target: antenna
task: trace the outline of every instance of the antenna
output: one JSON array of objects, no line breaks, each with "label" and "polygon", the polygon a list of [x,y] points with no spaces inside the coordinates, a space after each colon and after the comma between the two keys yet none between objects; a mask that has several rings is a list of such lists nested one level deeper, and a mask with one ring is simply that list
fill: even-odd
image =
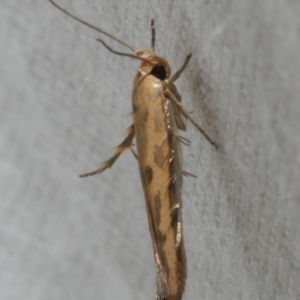
[{"label": "antenna", "polygon": [[136,49],[130,45],[113,35],[105,31],[100,28],[95,26],[76,16],[71,13],[53,1],[51,0],[47,0],[60,10],[67,15],[85,25],[107,36],[119,43],[128,48],[134,52],[136,52]]}]

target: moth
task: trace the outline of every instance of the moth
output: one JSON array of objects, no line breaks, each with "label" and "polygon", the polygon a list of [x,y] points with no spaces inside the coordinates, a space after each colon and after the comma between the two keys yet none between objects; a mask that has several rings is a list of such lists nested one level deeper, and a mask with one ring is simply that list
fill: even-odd
[{"label": "moth", "polygon": [[[125,150],[130,149],[138,161],[141,180],[145,196],[148,220],[152,242],[156,272],[156,300],[181,300],[184,291],[187,274],[186,259],[183,236],[181,187],[182,188],[182,175],[195,176],[182,169],[181,143],[189,145],[189,141],[178,134],[179,130],[186,131],[186,123],[188,119],[213,146],[218,147],[204,130],[194,120],[186,109],[181,105],[181,97],[174,83],[180,76],[190,61],[191,53],[187,56],[181,68],[171,76],[171,68],[167,60],[155,53],[155,35],[154,20],[151,21],[151,48],[135,48],[111,34],[75,16],[51,0],[48,0],[55,6],[67,15],[89,27],[105,35],[131,50],[134,53],[125,53],[116,51],[110,48],[103,40],[98,39],[111,53],[128,57],[142,61],[134,79],[132,94],[133,124],[127,129],[126,137],[121,144],[117,146],[115,152],[111,158],[105,162],[95,171],[80,175],[81,178],[101,173],[112,166]],[[137,152],[133,148],[134,136],[136,140]]]}]

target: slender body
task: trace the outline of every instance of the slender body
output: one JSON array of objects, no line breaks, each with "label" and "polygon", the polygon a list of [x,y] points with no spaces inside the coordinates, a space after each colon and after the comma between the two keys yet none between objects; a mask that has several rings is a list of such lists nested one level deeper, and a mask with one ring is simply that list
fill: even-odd
[{"label": "slender body", "polygon": [[186,277],[186,260],[182,232],[181,209],[181,187],[182,183],[180,146],[177,140],[177,129],[170,101],[164,96],[164,81],[151,74],[147,75],[153,67],[143,62],[135,78],[132,97],[133,105],[133,115],[140,173],[142,183],[145,195],[149,227],[153,246],[157,277],[157,299],[181,299],[184,289]]},{"label": "slender body", "polygon": [[[75,16],[51,0],[49,2],[71,17],[107,36],[133,51],[134,54],[123,53],[115,51],[108,46],[102,40],[98,40],[110,51],[118,55],[127,56],[142,61],[134,80],[132,96],[133,116],[134,123],[128,128],[124,141],[117,147],[113,156],[94,171],[79,176],[84,177],[98,174],[111,167],[125,149],[130,149],[137,159],[139,167],[141,180],[145,196],[149,227],[152,241],[156,271],[156,300],[181,300],[184,291],[187,274],[181,211],[182,207],[181,195],[182,175],[193,175],[183,171],[180,143],[189,145],[189,141],[178,135],[178,130],[186,130],[186,120],[188,119],[203,135],[212,145],[217,146],[205,132],[191,117],[181,104],[181,98],[174,84],[186,67],[192,55],[188,55],[182,67],[171,78],[171,69],[168,63],[164,58],[157,56],[154,50],[155,40],[154,22],[151,21],[152,31],[151,48],[142,49],[133,47],[103,30]],[[132,147],[132,143],[136,136],[137,154]]]}]

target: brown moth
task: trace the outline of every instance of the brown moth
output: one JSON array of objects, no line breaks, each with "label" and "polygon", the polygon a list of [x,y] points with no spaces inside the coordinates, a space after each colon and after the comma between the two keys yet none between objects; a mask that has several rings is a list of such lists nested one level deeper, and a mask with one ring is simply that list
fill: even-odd
[{"label": "brown moth", "polygon": [[[80,176],[84,177],[94,175],[102,172],[113,165],[118,158],[126,149],[130,149],[138,161],[143,189],[145,196],[148,219],[154,254],[156,269],[156,300],[180,300],[183,294],[187,275],[186,260],[183,237],[181,188],[183,175],[193,175],[182,170],[182,164],[180,143],[189,145],[190,141],[178,135],[178,130],[186,131],[186,120],[190,121],[212,145],[217,146],[200,126],[193,120],[188,112],[181,104],[181,97],[173,83],[178,79],[190,60],[191,54],[187,56],[181,68],[172,77],[170,66],[166,59],[157,55],[154,50],[155,42],[154,20],[151,21],[152,35],[151,48],[135,48],[103,30],[75,16],[51,0],[48,0],[56,7],[74,19],[107,36],[133,51],[133,54],[122,53],[113,50],[102,41],[98,39],[108,50],[118,55],[126,56],[140,60],[141,64],[134,79],[132,95],[133,117],[134,122],[128,129],[124,141],[117,147],[113,156],[94,171]],[[136,137],[137,153],[132,149],[132,143]]]}]

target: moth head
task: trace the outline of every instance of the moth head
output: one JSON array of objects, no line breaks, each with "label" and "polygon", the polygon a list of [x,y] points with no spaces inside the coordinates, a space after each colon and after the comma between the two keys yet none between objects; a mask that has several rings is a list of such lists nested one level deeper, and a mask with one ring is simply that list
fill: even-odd
[{"label": "moth head", "polygon": [[140,69],[143,71],[147,74],[152,75],[162,81],[169,79],[171,72],[171,68],[166,59],[162,58],[164,57],[157,56],[155,52],[151,49],[145,48],[141,48],[143,49],[137,49],[135,52],[136,55],[142,59]]}]

